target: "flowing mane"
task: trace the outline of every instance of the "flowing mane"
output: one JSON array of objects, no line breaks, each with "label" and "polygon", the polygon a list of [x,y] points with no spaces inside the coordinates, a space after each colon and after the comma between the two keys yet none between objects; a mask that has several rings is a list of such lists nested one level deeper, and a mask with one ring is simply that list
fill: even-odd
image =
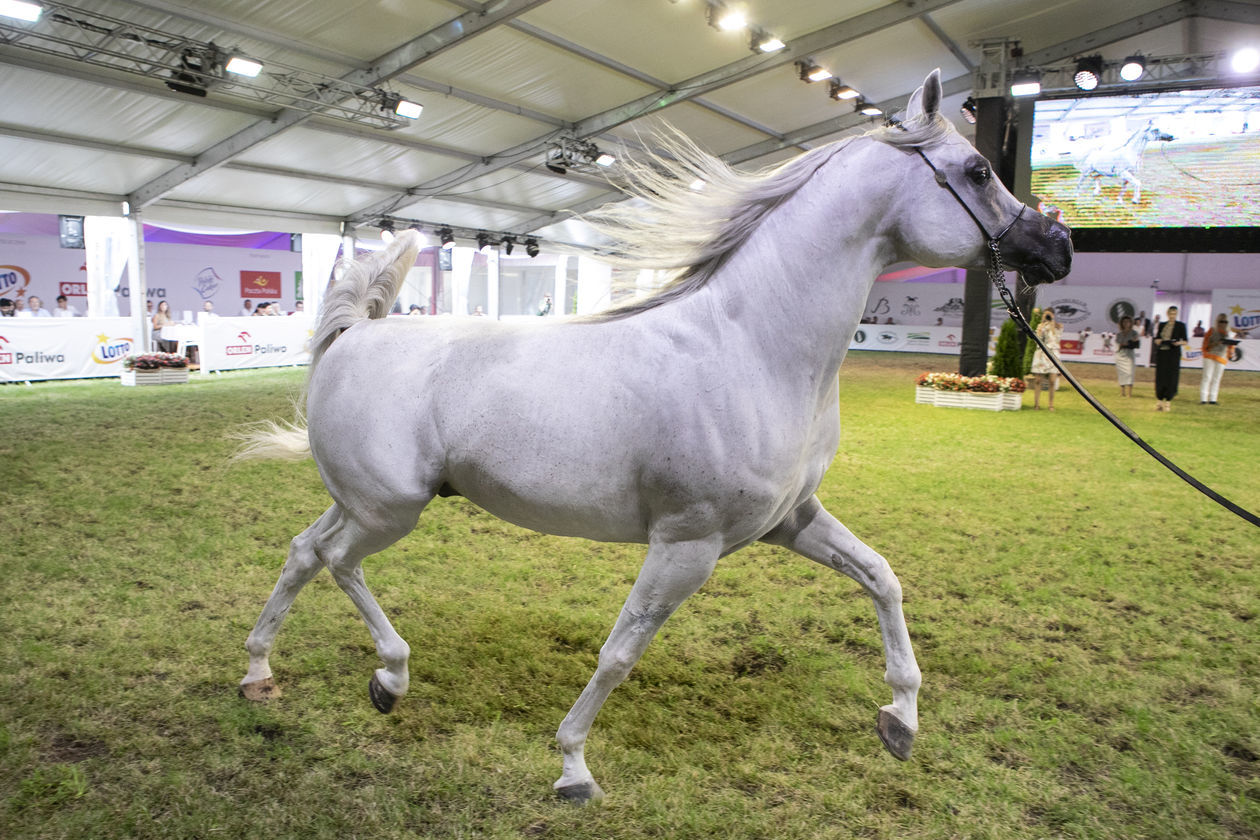
[{"label": "flowing mane", "polygon": [[780,204],[798,191],[831,158],[859,139],[869,138],[907,149],[935,142],[953,130],[948,121],[937,113],[929,117],[918,116],[904,124],[882,127],[811,150],[783,163],[759,171],[739,172],[671,127],[655,138],[663,153],[648,152],[640,158],[623,159],[621,188],[632,197],[581,216],[583,220],[612,241],[600,259],[623,268],[672,270],[672,277],[657,291],[589,316],[600,321],[622,319],[685,296],[704,286],[723,263]]}]

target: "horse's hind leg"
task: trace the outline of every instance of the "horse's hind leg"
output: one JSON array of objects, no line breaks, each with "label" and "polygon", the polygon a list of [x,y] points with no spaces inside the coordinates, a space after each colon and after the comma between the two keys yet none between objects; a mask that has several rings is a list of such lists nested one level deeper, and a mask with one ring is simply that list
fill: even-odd
[{"label": "horse's hind leg", "polygon": [[682,543],[655,543],[650,546],[646,560],[610,635],[600,651],[597,670],[558,729],[557,740],[563,752],[563,775],[553,786],[562,798],[579,803],[601,798],[603,793],[584,761],[584,744],[597,713],[613,689],[623,681],[662,625],[684,600],[696,591],[710,576],[721,551],[716,539]]},{"label": "horse's hind leg", "polygon": [[260,701],[280,696],[280,691],[274,682],[269,664],[269,654],[280,627],[298,593],[324,566],[314,551],[314,538],[336,518],[336,509],[333,505],[317,521],[292,540],[288,556],[274,589],[247,640],[246,647],[250,659],[247,673],[240,683],[239,692],[246,699]]},{"label": "horse's hind leg", "polygon": [[410,651],[408,644],[398,634],[366,586],[361,564],[363,558],[387,547],[408,533],[415,525],[419,513],[401,514],[393,519],[383,518],[369,526],[342,511],[334,524],[315,539],[315,552],[329,569],[340,588],[349,596],[367,625],[384,668],[376,670],[369,684],[369,693],[374,706],[382,713],[389,713],[397,701],[407,691],[409,683],[408,662]]},{"label": "horse's hind leg", "polygon": [[887,663],[884,681],[893,688],[894,703],[881,707],[877,731],[889,752],[900,760],[908,760],[918,727],[917,714],[917,695],[921,680],[901,608],[902,592],[899,582],[885,559],[860,541],[823,508],[815,497],[801,505],[776,528],[764,537],[764,541],[789,548],[812,560],[847,575],[859,583],[872,598],[879,619]]}]

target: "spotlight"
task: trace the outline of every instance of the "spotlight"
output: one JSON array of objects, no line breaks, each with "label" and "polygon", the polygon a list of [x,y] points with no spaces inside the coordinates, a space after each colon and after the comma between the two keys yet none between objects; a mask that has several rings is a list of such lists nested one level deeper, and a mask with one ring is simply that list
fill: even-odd
[{"label": "spotlight", "polygon": [[722,31],[733,31],[742,29],[747,26],[747,19],[743,12],[738,10],[729,8],[718,2],[708,4],[706,12],[709,25]]},{"label": "spotlight", "polygon": [[503,238],[502,242],[505,254],[510,256],[514,249],[516,242],[516,237],[508,235]]},{"label": "spotlight", "polygon": [[528,256],[532,258],[537,256],[539,253],[539,246],[537,240],[532,237],[525,239],[525,249]]},{"label": "spotlight", "polygon": [[855,89],[836,78],[829,81],[828,96],[837,101],[842,101],[859,97],[859,92]]},{"label": "spotlight", "polygon": [[1260,53],[1254,48],[1248,46],[1237,51],[1232,55],[1230,63],[1231,68],[1235,73],[1245,74],[1254,72],[1260,65]]},{"label": "spotlight", "polygon": [[1097,88],[1100,82],[1103,70],[1103,60],[1100,54],[1081,58],[1077,60],[1074,81],[1077,88],[1084,91],[1091,91]]},{"label": "spotlight", "polygon": [[768,53],[775,52],[784,48],[786,44],[778,38],[761,30],[754,30],[751,38],[750,47],[753,52],[764,53]]},{"label": "spotlight", "polygon": [[193,96],[202,97],[207,96],[207,87],[212,78],[216,76],[216,66],[218,58],[213,50],[209,52],[198,48],[188,48],[181,53],[179,61],[179,69],[171,70],[170,79],[164,83],[171,90]]},{"label": "spotlight", "polygon": [[0,0],[0,16],[10,17],[27,22],[34,22],[38,20],[43,10],[42,6],[36,3],[22,0]]},{"label": "spotlight", "polygon": [[389,91],[378,91],[379,107],[382,111],[391,112],[408,119],[418,119],[423,110],[423,106],[404,98],[399,94]]},{"label": "spotlight", "polygon": [[595,163],[603,167],[609,167],[616,161],[616,157],[606,152],[603,152],[598,154],[595,160]]},{"label": "spotlight", "polygon": [[449,249],[454,245],[455,239],[451,227],[442,227],[437,232],[442,249]]},{"label": "spotlight", "polygon": [[252,78],[258,76],[264,66],[258,61],[239,55],[233,55],[226,64],[224,69],[228,72]]},{"label": "spotlight", "polygon": [[1015,97],[1037,96],[1041,90],[1040,80],[1041,76],[1040,72],[1032,68],[1014,72],[1011,81],[1010,94]]},{"label": "spotlight", "polygon": [[832,76],[831,72],[810,60],[806,60],[796,62],[799,76],[802,81],[811,82],[826,80]]},{"label": "spotlight", "polygon": [[383,242],[387,243],[392,242],[395,237],[395,229],[392,220],[384,218],[377,223],[380,230],[380,236]]},{"label": "spotlight", "polygon": [[873,104],[868,102],[863,98],[859,97],[855,103],[854,108],[855,112],[871,117],[882,115],[882,110]]},{"label": "spotlight", "polygon": [[966,100],[961,104],[960,111],[961,115],[966,122],[974,125],[977,120],[977,105],[973,96],[968,96]]},{"label": "spotlight", "polygon": [[567,174],[568,165],[562,148],[557,147],[549,150],[544,161],[544,165],[549,171],[562,175]]},{"label": "spotlight", "polygon": [[1120,69],[1119,74],[1124,81],[1131,82],[1139,80],[1145,72],[1145,59],[1140,55],[1135,55],[1126,58]]}]

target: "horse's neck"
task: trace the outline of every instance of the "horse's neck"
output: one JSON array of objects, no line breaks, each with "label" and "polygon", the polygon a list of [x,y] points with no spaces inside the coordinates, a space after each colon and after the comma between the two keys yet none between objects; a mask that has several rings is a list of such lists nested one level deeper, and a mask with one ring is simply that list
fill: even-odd
[{"label": "horse's neck", "polygon": [[697,304],[713,308],[722,329],[736,330],[749,337],[755,346],[766,348],[816,372],[832,377],[840,366],[878,271],[891,261],[880,218],[885,211],[878,180],[890,174],[876,174],[869,162],[879,152],[868,145],[843,150],[802,188],[769,215],[710,281]]}]

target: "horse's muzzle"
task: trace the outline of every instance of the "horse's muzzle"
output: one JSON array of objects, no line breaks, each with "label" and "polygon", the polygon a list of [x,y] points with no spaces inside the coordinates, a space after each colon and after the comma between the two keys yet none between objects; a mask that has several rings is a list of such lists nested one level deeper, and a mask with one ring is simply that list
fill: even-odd
[{"label": "horse's muzzle", "polygon": [[1069,227],[1038,212],[1024,214],[1001,240],[999,246],[1003,262],[1010,268],[1018,270],[1028,284],[1033,285],[1051,282],[1061,279],[1070,272],[1073,252]]}]

